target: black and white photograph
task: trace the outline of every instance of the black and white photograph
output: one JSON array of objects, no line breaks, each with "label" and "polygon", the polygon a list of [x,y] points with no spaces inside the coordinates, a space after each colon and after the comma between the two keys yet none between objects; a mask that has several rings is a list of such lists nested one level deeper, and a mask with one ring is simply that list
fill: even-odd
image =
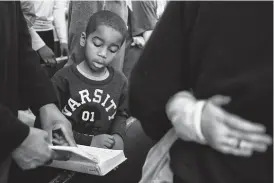
[{"label": "black and white photograph", "polygon": [[162,0],[9,0],[0,2],[0,183],[273,183],[273,1],[184,1]]}]

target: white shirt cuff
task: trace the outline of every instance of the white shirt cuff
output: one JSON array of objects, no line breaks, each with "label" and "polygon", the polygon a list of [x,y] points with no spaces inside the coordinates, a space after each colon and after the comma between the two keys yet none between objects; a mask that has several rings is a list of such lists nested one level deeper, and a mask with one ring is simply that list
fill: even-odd
[{"label": "white shirt cuff", "polygon": [[202,111],[206,103],[204,100],[199,100],[201,101],[196,102],[194,112],[193,120],[195,131],[200,143],[205,144],[206,142],[206,140],[202,133],[201,127],[201,123]]},{"label": "white shirt cuff", "polygon": [[44,42],[35,30],[31,27],[30,29],[29,27],[29,31],[32,41],[32,46],[33,50],[37,51],[38,50],[44,46],[45,46],[45,43]]}]

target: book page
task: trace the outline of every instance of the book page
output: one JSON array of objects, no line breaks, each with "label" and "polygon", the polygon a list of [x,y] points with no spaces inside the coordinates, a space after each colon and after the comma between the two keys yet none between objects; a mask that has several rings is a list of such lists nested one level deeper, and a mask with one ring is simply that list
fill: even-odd
[{"label": "book page", "polygon": [[106,149],[93,147],[87,146],[78,145],[78,149],[79,147],[80,149],[88,154],[93,155],[95,155],[99,158],[100,162],[104,162],[112,158],[117,156],[122,153],[124,152],[122,150],[118,150]]},{"label": "book page", "polygon": [[77,155],[87,159],[95,163],[99,163],[100,162],[99,157],[95,154],[87,153],[81,149],[77,147],[67,146],[51,146],[53,145],[49,146],[52,150],[59,151],[66,151]]}]

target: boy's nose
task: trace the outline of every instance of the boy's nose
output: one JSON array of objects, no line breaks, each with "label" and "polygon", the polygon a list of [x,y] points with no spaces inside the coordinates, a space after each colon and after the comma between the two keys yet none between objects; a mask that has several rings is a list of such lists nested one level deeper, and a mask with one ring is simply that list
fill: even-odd
[{"label": "boy's nose", "polygon": [[102,49],[102,51],[101,49],[98,55],[103,58],[105,59],[107,57],[107,53],[106,49]]}]

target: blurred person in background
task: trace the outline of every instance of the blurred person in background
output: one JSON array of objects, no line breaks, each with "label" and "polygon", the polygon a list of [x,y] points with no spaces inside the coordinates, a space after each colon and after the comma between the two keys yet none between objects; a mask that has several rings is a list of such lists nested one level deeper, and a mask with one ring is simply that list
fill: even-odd
[{"label": "blurred person in background", "polygon": [[56,65],[56,56],[54,52],[54,31],[56,30],[57,37],[60,42],[60,55],[68,55],[67,32],[67,28],[66,19],[65,15],[68,2],[65,0],[48,0],[30,1],[26,1],[22,0],[21,3],[23,13],[28,23],[30,33],[32,40],[32,48],[37,52],[41,59],[39,63],[46,67],[44,67],[49,77],[52,77],[57,70]]}]

